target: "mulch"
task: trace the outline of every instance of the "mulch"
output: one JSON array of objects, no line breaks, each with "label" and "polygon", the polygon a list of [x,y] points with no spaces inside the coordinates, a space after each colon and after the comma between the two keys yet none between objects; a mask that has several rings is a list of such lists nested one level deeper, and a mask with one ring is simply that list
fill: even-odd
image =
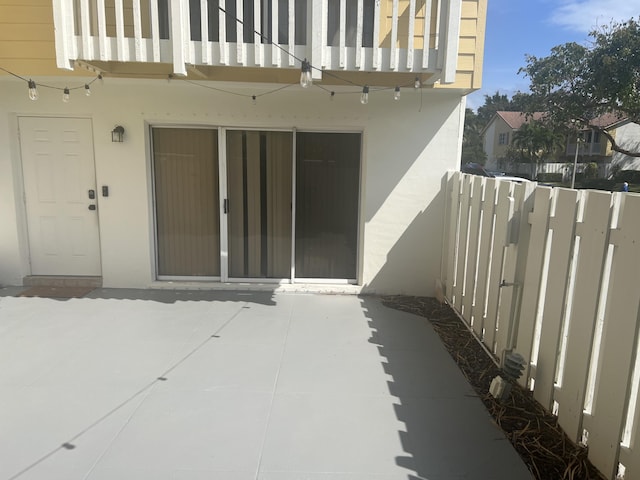
[{"label": "mulch", "polygon": [[543,480],[580,480],[584,479],[603,480],[605,479],[588,460],[586,447],[573,443],[559,427],[556,417],[547,411],[535,400],[530,392],[515,384],[507,401],[499,402],[489,392],[490,383],[495,376],[500,375],[501,371],[457,315],[448,305],[439,303],[434,297],[388,296],[381,300],[388,307],[415,314],[427,318],[447,349],[498,425],[515,448],[536,479]]}]

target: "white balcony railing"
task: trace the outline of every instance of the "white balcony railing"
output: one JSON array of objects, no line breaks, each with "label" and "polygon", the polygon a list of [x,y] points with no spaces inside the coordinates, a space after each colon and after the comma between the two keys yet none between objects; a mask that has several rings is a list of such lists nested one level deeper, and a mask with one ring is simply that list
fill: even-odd
[{"label": "white balcony railing", "polygon": [[[171,63],[175,74],[186,75],[188,65],[263,67],[276,68],[300,68],[299,59],[306,58],[318,69],[341,71],[367,71],[427,73],[441,72],[440,81],[450,83],[455,81],[462,0],[144,0],[53,0],[57,63],[59,68],[73,69],[76,61]],[[313,69],[314,77],[319,78],[322,72]]]}]

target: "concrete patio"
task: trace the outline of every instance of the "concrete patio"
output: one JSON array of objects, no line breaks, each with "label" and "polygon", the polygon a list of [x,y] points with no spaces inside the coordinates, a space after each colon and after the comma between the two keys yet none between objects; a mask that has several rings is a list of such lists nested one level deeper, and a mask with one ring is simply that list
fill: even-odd
[{"label": "concrete patio", "polygon": [[21,289],[0,289],[0,479],[87,480],[197,479],[248,480],[380,480],[532,479],[521,459],[494,423],[425,319],[384,307],[376,297],[345,295],[277,294],[270,292],[224,292],[97,289],[84,298],[65,300],[10,297]]}]

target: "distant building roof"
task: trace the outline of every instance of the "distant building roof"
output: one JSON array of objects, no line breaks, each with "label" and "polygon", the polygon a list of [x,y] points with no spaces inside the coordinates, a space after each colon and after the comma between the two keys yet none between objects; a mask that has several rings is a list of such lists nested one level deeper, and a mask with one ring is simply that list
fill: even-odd
[{"label": "distant building roof", "polygon": [[617,113],[607,113],[595,118],[590,121],[591,125],[603,128],[608,128],[627,120],[627,117]]},{"label": "distant building roof", "polygon": [[[523,124],[528,123],[532,119],[536,121],[542,119],[546,113],[542,112],[535,112],[531,117],[522,112],[510,111],[497,111],[496,114],[502,118],[512,129],[519,129]],[[617,113],[609,113],[596,117],[590,122],[594,126],[604,128],[608,128],[627,120],[627,117]]]},{"label": "distant building roof", "polygon": [[523,124],[527,123],[533,119],[535,121],[539,120],[544,117],[544,112],[534,112],[532,116],[528,116],[524,113],[515,111],[497,111],[496,114],[502,118],[507,124],[507,125],[513,129],[519,129]]}]

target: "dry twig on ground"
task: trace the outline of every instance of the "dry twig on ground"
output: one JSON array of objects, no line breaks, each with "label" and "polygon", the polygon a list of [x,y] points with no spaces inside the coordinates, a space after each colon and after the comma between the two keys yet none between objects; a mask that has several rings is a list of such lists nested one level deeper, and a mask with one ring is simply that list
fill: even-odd
[{"label": "dry twig on ground", "polygon": [[469,330],[449,306],[429,297],[387,296],[382,299],[385,306],[425,317],[429,321],[447,349],[498,425],[513,445],[536,479],[543,480],[600,480],[604,478],[588,460],[586,448],[575,444],[570,440],[558,425],[556,417],[549,413],[535,400],[530,392],[515,384],[507,401],[499,402],[488,393],[491,380],[502,372]]}]

